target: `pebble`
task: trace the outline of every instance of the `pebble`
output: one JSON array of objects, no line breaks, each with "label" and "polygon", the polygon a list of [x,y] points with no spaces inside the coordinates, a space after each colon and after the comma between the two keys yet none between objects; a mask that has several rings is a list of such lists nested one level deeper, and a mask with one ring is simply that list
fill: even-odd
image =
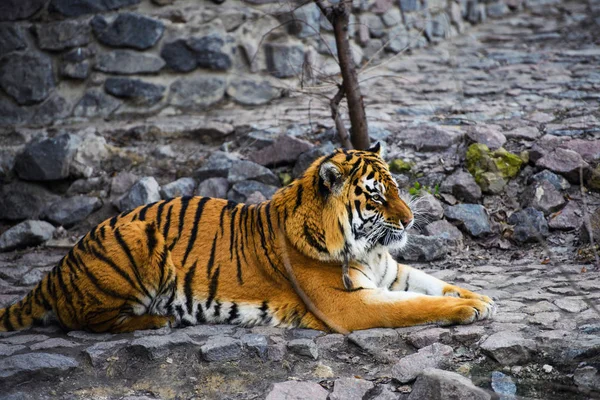
[{"label": "pebble", "polygon": [[509,331],[500,331],[491,335],[480,345],[481,349],[492,357],[502,365],[509,365],[522,364],[530,360],[532,354],[536,349],[536,345],[534,341],[530,339],[526,339],[521,333]]},{"label": "pebble", "polygon": [[476,204],[461,204],[448,207],[445,211],[445,215],[448,219],[458,221],[470,235],[477,237],[488,235],[492,233],[487,214],[485,209],[483,206]]},{"label": "pebble", "polygon": [[139,206],[156,202],[161,200],[159,183],[152,177],[144,177],[137,181],[121,198],[118,204],[120,211],[126,211],[131,210]]},{"label": "pebble", "polygon": [[501,400],[516,399],[515,395],[516,395],[517,388],[514,382],[511,377],[499,371],[493,371],[491,375],[491,385],[494,392],[499,394]]},{"label": "pebble", "polygon": [[330,400],[342,400],[363,399],[367,392],[373,388],[374,384],[371,382],[363,379],[351,378],[339,378],[334,383],[333,390],[329,397]]},{"label": "pebble", "polygon": [[204,360],[211,362],[220,361],[231,361],[236,360],[242,357],[242,343],[240,340],[229,337],[212,337],[199,349]]},{"label": "pebble", "polygon": [[469,203],[475,203],[483,196],[480,188],[471,174],[467,172],[459,170],[444,180],[440,187],[440,191],[446,193],[450,193],[462,201]]},{"label": "pebble", "polygon": [[530,207],[528,207],[511,215],[508,220],[508,223],[514,225],[513,238],[520,243],[526,243],[530,242],[534,243],[542,241],[549,235],[548,225],[542,212]]},{"label": "pebble", "polygon": [[191,196],[193,195],[197,185],[195,180],[193,178],[185,177],[165,185],[160,188],[160,194],[163,199],[167,199],[176,197]]},{"label": "pebble", "polygon": [[296,354],[300,355],[314,359],[318,359],[319,354],[318,353],[318,349],[314,341],[310,339],[293,339],[287,343],[287,346],[290,351]]},{"label": "pebble", "polygon": [[452,358],[454,354],[452,347],[438,343],[421,348],[418,352],[404,357],[394,364],[392,368],[391,375],[394,379],[402,383],[407,383],[414,380],[427,368],[445,368]]}]

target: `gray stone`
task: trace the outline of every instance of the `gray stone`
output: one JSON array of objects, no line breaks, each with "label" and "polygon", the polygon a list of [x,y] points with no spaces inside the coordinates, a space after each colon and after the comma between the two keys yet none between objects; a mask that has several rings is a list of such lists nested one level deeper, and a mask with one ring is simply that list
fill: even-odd
[{"label": "gray stone", "polygon": [[0,21],[12,21],[26,19],[32,16],[44,6],[45,2],[44,0],[5,0],[0,11]]},{"label": "gray stone", "polygon": [[509,131],[504,132],[504,136],[508,139],[524,139],[533,140],[538,138],[541,134],[537,128],[526,126],[518,127]]},{"label": "gray stone", "polygon": [[281,135],[273,144],[251,154],[250,156],[250,160],[264,166],[269,166],[295,162],[298,159],[299,155],[313,148],[312,144],[308,142],[289,135]]},{"label": "gray stone", "polygon": [[35,184],[19,181],[14,182],[0,187],[0,219],[9,220],[37,219],[48,205],[60,198],[44,188]]},{"label": "gray stone", "polygon": [[372,382],[362,379],[352,378],[342,378],[335,380],[332,393],[329,397],[330,400],[362,400],[368,391],[374,388],[374,384]]},{"label": "gray stone", "polygon": [[485,329],[483,326],[471,325],[467,325],[465,326],[456,326],[453,333],[452,338],[461,343],[471,344],[479,340],[485,333]]},{"label": "gray stone", "polygon": [[393,253],[394,256],[400,259],[414,261],[430,261],[445,258],[448,251],[445,241],[443,238],[435,236],[426,236],[413,234],[409,234],[406,248]]},{"label": "gray stone", "polygon": [[470,173],[460,170],[459,170],[443,181],[440,187],[441,192],[453,194],[455,197],[468,203],[476,203],[482,196],[481,190]]},{"label": "gray stone", "polygon": [[41,342],[30,345],[29,348],[34,351],[58,348],[70,348],[79,346],[80,344],[76,342],[70,340],[66,340],[61,338],[52,338]]},{"label": "gray stone", "polygon": [[307,151],[300,154],[294,166],[292,173],[293,177],[296,178],[300,177],[304,172],[314,161],[320,157],[325,156],[332,153],[335,148],[331,142],[327,142],[327,143],[321,146],[313,148]]},{"label": "gray stone", "polygon": [[[597,162],[600,158],[600,140],[591,140],[577,139],[573,139],[565,142],[560,146],[565,149],[574,151],[580,155],[586,162],[592,163]],[[600,125],[600,122],[597,122],[596,126]]]},{"label": "gray stone", "polygon": [[20,105],[29,105],[39,103],[46,99],[55,85],[53,76],[52,61],[48,56],[42,54],[30,53],[21,53],[8,55],[0,59],[0,87]]},{"label": "gray stone", "polygon": [[17,335],[11,337],[3,338],[2,341],[11,344],[24,344],[32,342],[38,342],[43,341],[49,339],[49,337],[45,335],[39,334],[23,334]]},{"label": "gray stone", "polygon": [[467,131],[467,136],[472,140],[477,143],[481,143],[487,145],[491,150],[495,150],[503,146],[506,142],[506,137],[500,132],[499,127],[492,125],[477,125],[470,127]]},{"label": "gray stone", "polygon": [[325,336],[325,332],[319,330],[299,328],[294,328],[296,329],[291,329],[289,332],[291,336],[291,338],[296,339],[310,339],[314,340],[319,337]]},{"label": "gray stone", "polygon": [[15,171],[21,179],[32,180],[47,181],[64,179],[69,176],[70,166],[77,148],[81,142],[80,138],[74,135],[68,134],[63,134],[53,138],[44,139],[38,142],[33,142],[28,144],[22,153],[17,156],[15,164]]},{"label": "gray stone", "polygon": [[35,34],[37,37],[38,45],[41,49],[54,51],[58,51],[73,47],[85,46],[89,43],[91,30],[87,23],[79,21],[61,21],[35,25]]},{"label": "gray stone", "polygon": [[233,161],[232,165],[228,173],[228,181],[233,184],[246,180],[254,180],[268,185],[277,186],[280,184],[279,179],[271,170],[256,163],[249,161],[240,160],[238,161]]},{"label": "gray stone", "polygon": [[508,220],[509,224],[514,225],[513,236],[514,239],[521,243],[534,242],[543,242],[544,238],[549,235],[548,225],[542,212],[530,207],[528,207],[523,210],[517,212],[511,215]]},{"label": "gray stone", "polygon": [[218,177],[227,178],[230,170],[234,162],[239,160],[229,153],[218,151],[216,151],[211,153],[202,166],[202,167],[195,171],[194,176],[201,181],[211,178]]},{"label": "gray stone", "polygon": [[274,43],[270,43],[265,46],[267,61],[267,70],[274,76],[280,78],[286,78],[300,75],[304,61],[304,47],[301,45],[293,45]]},{"label": "gray stone", "polygon": [[188,38],[187,45],[194,53],[197,67],[215,70],[228,70],[233,64],[232,56],[233,52],[230,38],[218,32],[214,32],[206,36]]},{"label": "gray stone", "polygon": [[450,362],[453,356],[453,349],[449,346],[436,343],[421,349],[417,353],[406,356],[399,360],[392,368],[391,374],[392,378],[402,383],[407,383],[415,380],[426,368],[445,368]]},{"label": "gray stone", "polygon": [[45,242],[51,238],[55,229],[52,225],[44,221],[28,220],[12,227],[0,235],[0,251],[7,251],[13,249],[39,245]]},{"label": "gray stone", "polygon": [[7,24],[0,24],[0,58],[7,54],[14,51],[21,50],[27,48],[27,44],[23,35],[22,30],[18,27]]},{"label": "gray stone", "polygon": [[169,99],[169,103],[178,107],[194,109],[199,107],[204,108],[212,105],[222,100],[225,94],[227,83],[224,78],[215,76],[201,76],[193,78],[181,78],[172,83],[170,88],[171,94]]},{"label": "gray stone", "polygon": [[424,228],[424,231],[427,236],[431,236],[435,237],[442,238],[449,244],[453,246],[461,247],[464,239],[463,235],[458,228],[445,220],[439,220],[441,221],[436,221],[429,224]]},{"label": "gray stone", "polygon": [[245,348],[249,349],[261,358],[266,358],[268,349],[268,341],[267,336],[260,334],[244,334],[240,339],[242,343]]},{"label": "gray stone", "polygon": [[600,374],[596,368],[592,366],[588,365],[576,369],[573,375],[573,379],[576,385],[585,389],[590,390],[600,391]]},{"label": "gray stone", "polygon": [[317,383],[313,382],[291,381],[287,381],[285,382],[275,383],[270,391],[266,396],[266,400],[279,400],[283,399],[290,400],[304,400],[308,399],[317,400],[325,400],[328,398],[329,392]]},{"label": "gray stone", "polygon": [[69,79],[84,80],[88,78],[90,71],[90,64],[88,61],[76,62],[77,63],[63,61],[60,66],[59,72],[61,77],[67,78]]},{"label": "gray stone", "polygon": [[[423,191],[418,198],[411,203],[411,208],[415,214],[426,219],[428,221],[436,221],[441,219],[444,215],[444,211],[441,203],[436,197],[429,193]],[[396,177],[403,175],[396,175],[395,177],[398,182],[398,180]]]},{"label": "gray stone", "polygon": [[141,0],[113,0],[109,1],[101,0],[51,0],[50,7],[50,11],[57,12],[67,17],[77,17],[82,15],[110,11],[140,3]]},{"label": "gray stone", "polygon": [[450,340],[450,330],[443,328],[434,327],[432,328],[428,328],[414,332],[408,335],[408,340],[410,344],[419,349],[426,347],[438,342],[446,342]]},{"label": "gray stone", "polygon": [[544,180],[539,182],[535,182],[526,189],[522,196],[522,206],[527,206],[532,207],[543,212],[546,216],[561,209],[566,202],[564,197],[555,187],[552,183]]},{"label": "gray stone", "polygon": [[486,339],[480,346],[482,350],[488,354],[502,365],[517,365],[522,364],[530,360],[531,354],[536,348],[536,344],[534,340],[524,338],[522,334],[518,332],[506,331],[501,331],[493,334]]},{"label": "gray stone", "polygon": [[[409,32],[404,25],[395,25],[389,32],[389,40],[386,46],[386,51],[396,54],[400,53],[407,50],[411,47],[411,38]],[[384,19],[385,21],[385,14]]]},{"label": "gray stone", "polygon": [[242,348],[240,340],[229,337],[212,337],[200,348],[203,359],[210,362],[215,361],[232,361],[241,358],[242,354]]},{"label": "gray stone", "polygon": [[403,131],[402,134],[404,137],[404,144],[415,148],[419,151],[423,151],[427,152],[434,151],[441,151],[446,150],[451,146],[459,142],[465,134],[457,130],[445,127],[443,128],[434,126],[422,125],[415,128],[410,128]]},{"label": "gray stone", "polygon": [[420,10],[420,2],[417,0],[398,0],[398,5],[403,12],[409,12],[416,11]]},{"label": "gray stone", "polygon": [[536,161],[536,165],[541,168],[544,168],[563,176],[572,183],[578,184],[580,177],[580,168],[583,168],[584,172],[586,171],[589,166],[578,153],[574,152],[574,151],[561,148],[558,148],[544,155]]},{"label": "gray stone", "polygon": [[193,195],[196,188],[196,182],[193,178],[185,177],[165,185],[161,187],[160,192],[162,198],[167,199],[176,197],[191,196]]},{"label": "gray stone", "polygon": [[106,92],[116,97],[130,100],[134,105],[152,106],[159,102],[163,97],[166,87],[162,85],[154,84],[137,79],[133,79],[120,77],[114,77],[106,79],[105,83],[105,88]]},{"label": "gray stone", "polygon": [[318,357],[318,349],[314,341],[310,339],[293,339],[287,343],[287,348],[292,352],[299,355],[311,358],[316,360]]},{"label": "gray stone", "polygon": [[43,277],[45,276],[46,272],[45,270],[35,268],[30,271],[24,275],[22,277],[19,281],[20,284],[26,286],[34,285],[39,282],[40,282]]},{"label": "gray stone", "polygon": [[583,222],[583,212],[576,202],[570,200],[565,207],[561,211],[554,214],[549,217],[548,224],[549,228],[553,229],[564,230],[569,230],[578,229],[582,226]]},{"label": "gray stone", "polygon": [[488,4],[486,10],[486,14],[491,18],[500,18],[507,14],[509,11],[507,4],[506,5],[503,1],[499,1],[497,2]]},{"label": "gray stone", "polygon": [[214,336],[228,336],[233,335],[236,331],[236,327],[231,325],[194,325],[179,330],[194,338],[206,338]]},{"label": "gray stone", "polygon": [[511,377],[499,371],[493,371],[491,375],[491,385],[494,392],[499,394],[501,400],[507,400],[515,398],[517,388]]},{"label": "gray stone", "polygon": [[185,333],[181,331],[176,331],[170,334],[146,336],[138,338],[132,341],[128,348],[131,351],[143,354],[147,356],[151,359],[157,359],[165,356],[169,353],[171,348],[173,347],[191,344],[192,345],[198,345],[198,343]]},{"label": "gray stone", "polygon": [[99,15],[93,18],[90,24],[98,41],[108,46],[115,47],[125,47],[143,50],[153,47],[159,40],[163,34],[164,30],[164,24],[158,20],[154,19],[135,13],[124,13],[118,15],[116,19],[110,24],[103,16]]},{"label": "gray stone", "polygon": [[461,224],[470,235],[477,237],[485,236],[492,233],[487,214],[485,209],[483,206],[476,204],[460,204],[455,206],[451,206],[446,209],[445,214],[446,218],[460,222]]},{"label": "gray stone", "polygon": [[124,211],[131,210],[139,206],[152,203],[161,200],[159,185],[153,177],[143,177],[135,183],[121,199],[118,204],[119,211]]},{"label": "gray stone", "polygon": [[113,113],[121,105],[120,101],[106,94],[101,90],[97,88],[91,88],[86,91],[73,110],[73,115],[77,117],[93,118],[102,117],[107,117]]},{"label": "gray stone", "polygon": [[362,348],[367,348],[371,347],[382,348],[394,343],[398,340],[398,334],[394,329],[376,328],[375,329],[359,330],[352,332],[347,339]]},{"label": "gray stone", "polygon": [[288,24],[289,33],[297,35],[300,38],[305,38],[319,35],[320,31],[320,22],[321,12],[315,3],[309,3],[303,6],[295,8],[292,12],[290,18],[291,23]]},{"label": "gray stone", "polygon": [[161,57],[166,61],[166,65],[171,69],[178,72],[188,72],[197,68],[197,62],[195,54],[188,46],[186,40],[182,39],[179,39],[165,44],[161,51]]},{"label": "gray stone", "polygon": [[234,78],[231,81],[227,89],[227,95],[232,98],[236,102],[243,105],[261,105],[266,104],[278,96],[280,92],[280,90],[272,86],[268,80],[253,78]]},{"label": "gray stone", "polygon": [[569,189],[571,185],[570,185],[566,179],[547,170],[542,171],[535,174],[529,178],[529,183],[537,182],[546,181],[552,184],[557,191]]},{"label": "gray stone", "polygon": [[73,358],[58,354],[40,353],[30,353],[24,354],[14,355],[3,359],[0,365],[0,378],[4,379],[13,377],[17,374],[21,380],[30,374],[41,373],[52,374],[70,370],[79,367],[79,363]]},{"label": "gray stone", "polygon": [[95,69],[102,72],[128,75],[129,74],[142,74],[155,73],[161,70],[165,65],[165,61],[159,57],[152,54],[141,53],[129,50],[116,50],[111,52],[102,54],[97,57]]},{"label": "gray stone", "polygon": [[57,225],[68,227],[87,218],[90,214],[98,209],[102,206],[102,202],[98,197],[75,196],[52,203],[44,212],[44,218]]},{"label": "gray stone", "polygon": [[0,344],[0,356],[5,357],[5,356],[9,356],[15,353],[25,349],[26,347],[22,345],[12,345],[1,343]]},{"label": "gray stone", "polygon": [[195,195],[216,198],[226,198],[229,187],[229,181],[225,178],[218,178],[209,178],[201,182],[198,187]]},{"label": "gray stone", "polygon": [[432,400],[455,399],[484,400],[488,400],[492,398],[490,394],[474,385],[471,380],[457,373],[433,368],[427,368],[419,377],[414,385],[411,393],[408,397],[408,400],[414,400],[425,399]]},{"label": "gray stone", "polygon": [[564,297],[557,299],[552,302],[558,307],[563,310],[572,313],[579,313],[588,309],[589,305],[583,299],[575,298]]},{"label": "gray stone", "polygon": [[374,14],[366,13],[362,13],[359,17],[360,24],[366,26],[369,30],[370,36],[376,38],[382,38],[385,34],[385,27],[380,16]]},{"label": "gray stone", "polygon": [[400,10],[397,8],[392,8],[385,12],[381,17],[384,23],[387,27],[391,27],[402,24],[403,22],[402,16]]}]

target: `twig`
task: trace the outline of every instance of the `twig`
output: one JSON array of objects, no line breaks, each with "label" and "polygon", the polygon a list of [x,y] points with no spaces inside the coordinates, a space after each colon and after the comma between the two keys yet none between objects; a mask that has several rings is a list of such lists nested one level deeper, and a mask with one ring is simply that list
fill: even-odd
[{"label": "twig", "polygon": [[596,247],[592,228],[589,216],[587,212],[587,203],[585,193],[583,177],[583,168],[581,165],[579,169],[580,181],[580,190],[582,198],[583,204],[583,214],[584,226],[587,231],[593,254],[595,259],[595,263],[594,268],[596,271],[600,270],[600,259]]},{"label": "twig", "polygon": [[345,91],[343,85],[339,85],[339,90],[335,95],[330,101],[330,105],[332,117],[335,123],[336,129],[340,138],[343,147],[349,149],[353,148],[351,143],[350,138],[339,112],[339,105],[344,96]]}]

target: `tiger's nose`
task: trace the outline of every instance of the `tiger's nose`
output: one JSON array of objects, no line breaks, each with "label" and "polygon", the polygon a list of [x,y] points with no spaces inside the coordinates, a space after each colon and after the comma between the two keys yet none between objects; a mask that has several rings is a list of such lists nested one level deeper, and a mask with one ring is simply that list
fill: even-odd
[{"label": "tiger's nose", "polygon": [[408,218],[405,218],[401,219],[401,222],[405,229],[409,229],[411,228],[413,223],[414,223],[414,218],[412,217]]}]

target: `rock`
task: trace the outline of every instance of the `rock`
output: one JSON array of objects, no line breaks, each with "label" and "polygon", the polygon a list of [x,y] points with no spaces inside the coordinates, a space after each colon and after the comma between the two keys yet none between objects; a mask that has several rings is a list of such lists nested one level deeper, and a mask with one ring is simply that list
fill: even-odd
[{"label": "rock", "polygon": [[165,62],[159,57],[152,54],[142,53],[129,50],[116,50],[111,52],[101,54],[97,57],[95,69],[102,72],[127,75],[132,74],[144,74],[155,73],[159,71],[165,66]]},{"label": "rock", "polygon": [[370,36],[374,38],[382,38],[385,34],[385,27],[383,23],[381,18],[377,15],[368,13],[361,13],[359,17],[360,24],[365,25],[369,30]]},{"label": "rock", "polygon": [[37,219],[48,205],[60,198],[42,187],[34,184],[18,181],[6,185],[3,185],[0,189],[0,219],[9,220]]},{"label": "rock", "polygon": [[398,0],[398,5],[403,12],[407,12],[418,11],[420,8],[420,2],[417,0]]},{"label": "rock", "polygon": [[84,80],[88,78],[90,71],[90,64],[88,61],[76,62],[71,62],[63,61],[60,65],[59,73],[61,77],[69,79]]},{"label": "rock", "polygon": [[534,340],[524,338],[520,332],[500,331],[489,336],[480,346],[482,350],[488,354],[502,365],[519,365],[527,362],[536,348],[536,344]]},{"label": "rock", "polygon": [[117,110],[121,104],[119,100],[107,95],[101,90],[97,88],[92,88],[87,90],[74,108],[73,115],[77,117],[93,118],[102,117],[107,117]]},{"label": "rock", "polygon": [[266,358],[268,349],[268,341],[267,336],[259,334],[245,334],[240,338],[242,343],[245,348],[249,349],[261,358]]},{"label": "rock", "polygon": [[119,211],[126,211],[131,210],[141,205],[149,204],[161,200],[159,186],[155,179],[152,177],[144,177],[137,181],[121,199],[118,204]]},{"label": "rock", "polygon": [[534,140],[540,137],[541,134],[537,128],[526,126],[518,127],[509,131],[505,132],[504,133],[505,138],[512,139],[523,139]]},{"label": "rock", "polygon": [[227,178],[229,174],[229,171],[232,167],[233,163],[239,161],[238,159],[229,153],[218,151],[212,152],[201,168],[195,171],[194,175],[198,180],[202,181],[209,178],[220,177]]},{"label": "rock", "polygon": [[566,179],[547,170],[542,171],[535,174],[529,178],[529,183],[537,182],[546,181],[550,183],[554,186],[556,190],[560,191],[569,189],[571,185],[570,185]]},{"label": "rock", "polygon": [[310,339],[293,339],[287,343],[287,348],[292,352],[296,354],[311,358],[316,360],[318,357],[318,349],[314,341]]},{"label": "rock", "polygon": [[271,145],[251,154],[249,159],[263,166],[276,165],[295,162],[299,156],[301,154],[313,148],[312,144],[306,141],[287,135],[282,135]]},{"label": "rock", "polygon": [[484,192],[497,193],[501,192],[505,184],[508,180],[517,176],[523,163],[521,158],[501,148],[495,151],[490,151],[486,145],[477,143],[469,146],[467,150],[466,159],[467,169]]},{"label": "rock", "polygon": [[462,247],[463,241],[464,240],[463,235],[458,228],[445,220],[439,220],[441,221],[436,221],[429,224],[424,228],[424,231],[427,236],[442,238],[450,245],[458,247]]},{"label": "rock", "polygon": [[0,59],[0,87],[20,105],[29,105],[39,103],[46,99],[55,85],[53,76],[52,61],[48,56],[42,54],[30,53],[22,53],[18,54],[11,54]]},{"label": "rock", "polygon": [[27,220],[10,228],[1,235],[0,236],[0,251],[8,251],[13,249],[39,245],[45,242],[51,238],[55,229],[52,225],[44,221],[31,220]]},{"label": "rock", "polygon": [[476,143],[480,143],[485,145],[491,150],[496,150],[502,147],[506,142],[506,137],[500,131],[498,126],[490,125],[476,125],[470,127],[467,131],[467,135],[470,139]]},{"label": "rock", "polygon": [[194,54],[197,67],[220,71],[230,69],[233,63],[233,59],[232,39],[219,32],[214,32],[208,35],[199,37],[193,37],[187,40],[187,45]]},{"label": "rock", "polygon": [[320,22],[321,12],[315,3],[308,3],[308,4],[295,8],[291,13],[290,18],[290,22],[288,25],[289,32],[296,35],[300,38],[305,38],[319,35],[320,31]]},{"label": "rock", "polygon": [[227,337],[211,337],[200,349],[202,356],[205,360],[210,362],[215,361],[231,361],[239,359],[242,355],[242,349],[240,340]]},{"label": "rock", "polygon": [[574,151],[580,155],[586,162],[592,163],[596,162],[600,160],[600,140],[593,140],[573,139],[563,143],[561,147],[565,149]]},{"label": "rock", "polygon": [[460,222],[460,223],[470,235],[477,237],[485,236],[492,233],[487,214],[485,209],[483,206],[475,204],[460,204],[455,206],[451,206],[446,209],[445,214],[446,218]]},{"label": "rock", "polygon": [[52,0],[49,7],[51,11],[59,13],[67,17],[77,17],[82,15],[110,11],[140,3],[141,0],[113,0],[109,1],[101,0],[79,0],[75,1],[71,0]]},{"label": "rock", "polygon": [[443,181],[440,187],[440,191],[446,193],[450,193],[459,199],[469,203],[476,203],[481,198],[482,194],[480,188],[471,174],[464,171],[459,170]]},{"label": "rock", "polygon": [[97,368],[100,367],[107,362],[107,358],[114,355],[118,351],[124,347],[129,341],[125,339],[120,340],[110,341],[105,341],[99,342],[87,348],[83,351],[88,357],[93,367]]},{"label": "rock", "polygon": [[188,46],[186,40],[182,39],[180,39],[167,43],[163,46],[161,53],[161,57],[166,61],[166,65],[171,69],[178,72],[188,72],[197,68],[197,62],[195,54]]},{"label": "rock", "polygon": [[285,381],[287,382],[275,383],[273,387],[266,397],[266,400],[278,400],[282,399],[291,400],[303,400],[307,399],[320,400],[326,400],[329,394],[328,391],[318,384],[314,382],[290,381]]},{"label": "rock", "polygon": [[7,343],[12,344],[24,344],[34,342],[38,342],[43,341],[49,339],[49,337],[45,335],[37,334],[21,334],[23,335],[18,335],[10,337],[3,338],[2,340]]},{"label": "rock", "polygon": [[515,398],[517,388],[511,377],[501,372],[497,371],[493,371],[491,375],[491,385],[494,392],[499,394],[501,399],[507,399]]},{"label": "rock", "polygon": [[550,123],[545,126],[546,133],[555,136],[571,136],[582,135],[588,133],[592,134],[599,130],[598,126],[600,123],[592,114],[584,118],[580,117],[567,118],[559,123]]},{"label": "rock", "polygon": [[429,400],[456,399],[489,400],[492,397],[486,391],[475,386],[471,380],[457,373],[433,368],[427,368],[419,377],[414,385],[411,393],[408,397],[408,400],[428,399]]},{"label": "rock", "polygon": [[58,354],[40,353],[29,353],[10,356],[3,359],[0,365],[0,379],[11,378],[18,374],[19,379],[23,379],[32,374],[39,373],[50,374],[54,374],[58,372],[67,371],[79,367],[79,363],[73,358]]},{"label": "rock", "polygon": [[291,333],[291,338],[296,339],[310,339],[314,340],[318,338],[319,337],[323,337],[326,333],[322,331],[318,330],[301,328],[294,328],[289,331],[290,335]]},{"label": "rock", "polygon": [[394,257],[404,260],[417,261],[430,261],[445,258],[448,251],[447,247],[443,238],[435,236],[426,236],[414,234],[409,234],[408,239],[407,246],[401,250],[393,253]]},{"label": "rock", "polygon": [[164,357],[170,352],[170,348],[177,346],[188,345],[198,345],[198,343],[185,333],[181,331],[176,331],[172,333],[161,335],[151,335],[140,337],[132,341],[128,348],[131,351],[145,355],[152,360]]},{"label": "rock", "polygon": [[9,345],[1,343],[0,344],[0,356],[5,357],[5,356],[9,356],[15,353],[25,349],[26,347],[22,345]]},{"label": "rock", "polygon": [[461,326],[456,326],[453,333],[452,338],[461,343],[467,344],[471,344],[479,340],[485,333],[485,329],[483,326],[473,325],[465,325]]},{"label": "rock", "polygon": [[353,332],[348,335],[348,340],[354,343],[361,348],[366,348],[375,347],[379,348],[384,347],[396,342],[398,339],[398,334],[394,329],[380,328],[373,328],[375,329],[358,330]]},{"label": "rock", "polygon": [[[389,40],[385,48],[385,50],[394,54],[397,54],[407,50],[411,47],[411,38],[409,32],[404,25],[400,24],[393,27],[389,32]],[[385,23],[385,14],[383,17]]]},{"label": "rock", "polygon": [[268,185],[277,186],[280,184],[279,179],[271,170],[256,163],[249,161],[238,160],[240,161],[234,161],[228,173],[228,181],[233,184],[246,180],[254,180]]},{"label": "rock", "polygon": [[301,45],[294,45],[275,43],[268,43],[265,48],[267,63],[267,71],[277,78],[285,78],[297,76],[301,73],[304,60],[304,47]]},{"label": "rock", "polygon": [[280,90],[272,86],[268,80],[253,78],[234,78],[231,81],[227,89],[227,95],[232,98],[236,102],[243,105],[261,105],[266,104],[275,98],[280,95]]},{"label": "rock", "polygon": [[332,393],[329,397],[330,400],[361,400],[369,390],[374,389],[374,384],[371,382],[363,379],[351,378],[341,378],[336,380],[335,380]]},{"label": "rock", "polygon": [[429,221],[436,221],[441,219],[444,215],[444,211],[440,201],[434,196],[428,193],[422,193],[411,205],[412,211],[417,215],[425,218]]},{"label": "rock", "polygon": [[585,389],[590,390],[600,391],[600,375],[598,371],[595,367],[588,365],[576,369],[573,375],[573,379],[576,385]]},{"label": "rock", "polygon": [[79,21],[61,21],[57,22],[39,24],[35,25],[35,34],[37,38],[38,45],[41,49],[54,51],[58,51],[73,47],[85,46],[89,43],[91,30],[87,23]]},{"label": "rock", "polygon": [[6,0],[2,6],[2,11],[0,14],[0,21],[13,21],[17,20],[26,19],[32,16],[44,6],[45,2],[44,0],[28,0],[24,1],[12,0]]},{"label": "rock", "polygon": [[185,177],[177,180],[161,187],[160,192],[162,198],[167,199],[177,197],[189,196],[193,196],[194,192],[196,188],[196,181],[192,178],[185,178]]},{"label": "rock", "polygon": [[142,50],[148,49],[154,46],[159,40],[163,34],[164,30],[164,24],[158,20],[135,13],[124,13],[118,15],[112,23],[108,23],[106,19],[100,15],[95,16],[91,21],[91,26],[98,41],[108,46],[115,47],[124,47]]},{"label": "rock", "polygon": [[443,128],[434,126],[422,125],[415,128],[410,128],[403,131],[404,139],[404,144],[415,148],[419,151],[429,152],[442,151],[446,150],[451,146],[458,143],[464,135],[461,131],[445,127]]},{"label": "rock", "polygon": [[541,211],[546,215],[548,215],[561,209],[566,202],[562,194],[549,182],[544,180],[540,182],[535,182],[526,189],[522,196],[522,205],[532,207]]},{"label": "rock", "polygon": [[548,225],[550,229],[565,230],[569,230],[578,229],[582,226],[583,222],[583,212],[579,206],[573,201],[569,201],[565,207],[561,210],[551,215],[548,221]]},{"label": "rock", "polygon": [[18,27],[6,24],[0,24],[0,58],[9,53],[27,48],[27,44],[23,35],[22,29]]},{"label": "rock", "polygon": [[225,178],[210,178],[201,182],[198,187],[195,195],[216,198],[226,198],[229,187],[229,181]]},{"label": "rock", "polygon": [[392,378],[402,383],[407,383],[416,379],[422,372],[428,368],[444,368],[449,364],[453,356],[453,349],[449,346],[435,343],[421,349],[417,353],[406,356],[399,360],[392,368],[391,374]]},{"label": "rock", "polygon": [[81,139],[77,136],[69,134],[63,134],[53,138],[44,139],[38,142],[32,142],[27,145],[22,153],[17,156],[15,164],[15,171],[21,179],[30,180],[48,181],[64,179],[68,177],[70,172],[70,166],[77,148],[81,144]]},{"label": "rock", "polygon": [[446,341],[446,342],[450,340],[450,330],[443,328],[434,327],[432,328],[428,328],[414,332],[408,335],[408,340],[410,344],[419,349],[429,346],[435,343]]},{"label": "rock", "polygon": [[556,306],[565,311],[572,313],[579,313],[588,309],[589,307],[587,303],[583,300],[578,298],[572,298],[565,297],[557,299],[553,302]]},{"label": "rock", "polygon": [[295,164],[292,173],[293,177],[296,178],[300,177],[304,172],[314,161],[320,157],[325,156],[332,153],[335,148],[331,142],[327,142],[327,143],[323,145],[318,147],[314,147],[307,151],[301,154]]},{"label": "rock", "polygon": [[170,89],[170,93],[169,103],[178,107],[194,109],[198,107],[204,108],[212,105],[223,99],[226,91],[227,83],[224,78],[210,75],[191,78],[181,78],[172,83]]},{"label": "rock", "polygon": [[[83,134],[83,139],[81,143],[77,148],[70,167],[71,176],[90,178],[92,175],[100,170],[102,166],[102,162],[106,160],[109,156],[109,148],[103,136],[97,135],[93,129],[89,133]],[[96,186],[93,190],[102,191],[104,188],[105,177],[98,177],[95,181],[90,179],[89,183]]]},{"label": "rock", "polygon": [[132,100],[133,105],[152,106],[159,102],[163,97],[166,87],[162,85],[153,84],[142,80],[119,77],[115,77],[109,78],[105,81],[105,88],[106,92],[116,97]]},{"label": "rock", "polygon": [[546,221],[542,212],[530,207],[528,207],[511,215],[508,220],[508,224],[515,225],[513,232],[513,238],[521,243],[526,243],[530,242],[534,243],[542,241],[549,235],[548,226]]},{"label": "rock", "polygon": [[79,346],[80,344],[76,342],[59,338],[52,338],[42,342],[36,343],[28,347],[33,351],[57,348],[70,348]]},{"label": "rock", "polygon": [[96,197],[75,196],[66,199],[62,199],[50,205],[44,212],[44,218],[57,225],[68,227],[87,218],[90,214],[98,209],[102,206],[102,201]]},{"label": "rock", "polygon": [[579,154],[571,150],[558,148],[544,155],[536,161],[536,165],[541,168],[544,168],[564,176],[570,183],[578,184],[580,177],[580,168],[583,168],[584,174],[589,166],[582,158]]}]

